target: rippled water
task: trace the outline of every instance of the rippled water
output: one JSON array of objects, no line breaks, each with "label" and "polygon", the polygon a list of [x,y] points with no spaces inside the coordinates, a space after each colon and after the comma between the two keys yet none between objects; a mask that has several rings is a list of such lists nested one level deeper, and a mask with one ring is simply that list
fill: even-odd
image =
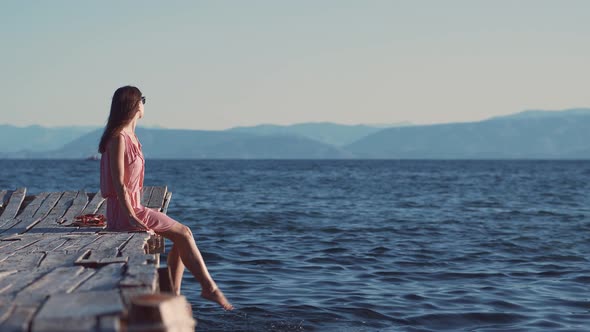
[{"label": "rippled water", "polygon": [[[167,184],[173,193],[169,215],[191,226],[212,274],[238,310],[228,313],[199,299],[199,285],[189,274],[185,275],[182,291],[193,305],[199,330],[286,331],[580,331],[590,330],[590,218],[590,161],[170,161],[148,160],[146,164],[146,185]],[[85,189],[94,192],[98,187],[98,163],[66,161],[0,161],[3,172],[0,188],[28,187],[31,191]]]}]

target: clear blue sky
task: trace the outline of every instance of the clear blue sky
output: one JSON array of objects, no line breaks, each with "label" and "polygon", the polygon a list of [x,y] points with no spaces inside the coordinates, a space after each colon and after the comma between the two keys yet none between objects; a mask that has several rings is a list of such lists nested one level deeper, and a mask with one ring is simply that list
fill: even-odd
[{"label": "clear blue sky", "polygon": [[1,1],[0,6],[0,123],[20,125],[37,124],[52,126],[77,125],[105,125],[112,94],[117,87],[128,84],[137,85],[148,98],[143,125],[174,128],[215,129],[263,123],[287,124],[314,121],[330,121],[340,123],[393,123],[397,122],[432,123],[477,120],[527,109],[559,109],[590,106],[590,1],[558,0],[487,0],[376,1],[370,0],[248,1]]}]

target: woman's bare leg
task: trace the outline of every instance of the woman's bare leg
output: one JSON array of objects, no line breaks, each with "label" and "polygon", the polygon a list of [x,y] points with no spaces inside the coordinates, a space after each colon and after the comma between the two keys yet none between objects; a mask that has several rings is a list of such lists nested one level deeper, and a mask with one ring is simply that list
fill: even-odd
[{"label": "woman's bare leg", "polygon": [[191,231],[188,227],[179,223],[175,223],[170,229],[164,232],[160,232],[159,234],[171,240],[177,248],[180,258],[186,267],[200,283],[202,289],[201,296],[206,299],[217,303],[227,310],[232,310],[233,306],[227,300],[210,275],[200,252],[196,244]]},{"label": "woman's bare leg", "polygon": [[180,295],[181,284],[185,267],[180,257],[177,245],[173,245],[171,250],[168,255],[167,262],[171,272],[171,275],[174,288],[173,290],[176,295]]}]

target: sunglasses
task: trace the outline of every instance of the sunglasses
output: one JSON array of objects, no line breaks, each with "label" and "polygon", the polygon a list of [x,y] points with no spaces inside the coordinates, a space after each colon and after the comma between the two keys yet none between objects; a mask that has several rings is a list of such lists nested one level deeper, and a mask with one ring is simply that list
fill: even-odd
[{"label": "sunglasses", "polygon": [[142,104],[145,104],[146,102],[146,97],[144,96],[142,96],[141,99]]}]

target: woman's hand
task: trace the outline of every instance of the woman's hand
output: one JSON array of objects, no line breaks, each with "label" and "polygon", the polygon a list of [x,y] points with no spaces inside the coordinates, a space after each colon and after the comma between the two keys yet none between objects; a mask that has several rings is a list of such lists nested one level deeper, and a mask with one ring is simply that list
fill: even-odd
[{"label": "woman's hand", "polygon": [[143,229],[149,233],[149,232],[153,232],[148,226],[143,223],[137,216],[129,216],[129,220],[131,225],[138,228]]}]

